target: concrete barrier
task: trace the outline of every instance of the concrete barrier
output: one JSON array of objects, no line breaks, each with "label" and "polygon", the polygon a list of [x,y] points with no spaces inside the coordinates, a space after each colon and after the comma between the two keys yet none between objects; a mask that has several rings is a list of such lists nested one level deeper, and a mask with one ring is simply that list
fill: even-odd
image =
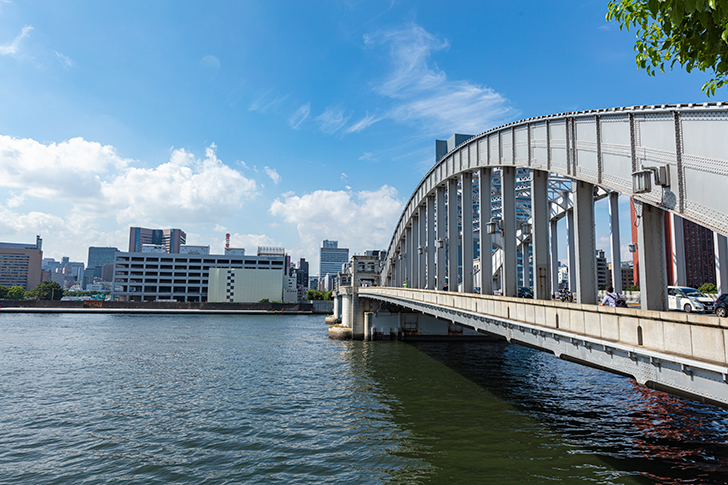
[{"label": "concrete barrier", "polygon": [[387,295],[480,314],[571,332],[575,334],[682,356],[700,361],[723,365],[728,364],[728,319],[691,313],[661,312],[629,308],[618,308],[549,301],[425,290],[377,287],[361,289],[359,295],[365,299],[368,295]]}]

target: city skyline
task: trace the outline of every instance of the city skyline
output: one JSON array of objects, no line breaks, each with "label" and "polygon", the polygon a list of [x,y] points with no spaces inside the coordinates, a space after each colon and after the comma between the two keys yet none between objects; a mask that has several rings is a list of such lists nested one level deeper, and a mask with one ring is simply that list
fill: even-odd
[{"label": "city skyline", "polygon": [[[440,4],[403,1],[276,6],[266,3],[197,5],[181,3],[107,5],[85,2],[63,5],[51,3],[37,9],[21,3],[0,2],[0,184],[0,230],[5,241],[32,241],[37,233],[45,239],[44,256],[82,261],[89,246],[126,247],[129,227],[181,227],[188,233],[188,245],[210,245],[213,252],[223,251],[225,234],[231,232],[231,245],[248,249],[266,245],[287,247],[293,259],[304,257],[318,268],[318,246],[323,239],[337,240],[353,253],[386,248],[404,203],[435,160],[435,139],[445,139],[457,132],[475,134],[516,119],[566,111],[625,105],[703,101],[704,74],[676,71],[651,77],[636,69],[633,49],[634,35],[604,21],[607,1],[575,6],[528,3],[483,5],[475,1],[444,10]],[[606,205],[597,203],[597,241],[606,237]],[[622,247],[628,244],[629,211],[622,197]]]}]

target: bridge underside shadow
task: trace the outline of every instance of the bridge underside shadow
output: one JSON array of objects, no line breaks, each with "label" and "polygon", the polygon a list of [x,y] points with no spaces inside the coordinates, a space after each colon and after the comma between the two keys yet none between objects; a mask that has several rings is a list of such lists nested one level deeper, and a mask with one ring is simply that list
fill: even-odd
[{"label": "bridge underside shadow", "polygon": [[[408,341],[446,339],[501,340],[550,353],[561,359],[635,379],[641,385],[728,408],[728,366],[715,355],[711,361],[697,359],[690,349],[713,340],[724,339],[724,329],[718,326],[704,328],[709,334],[688,336],[688,340],[678,339],[664,343],[665,326],[672,327],[666,331],[680,334],[681,323],[662,320],[663,313],[589,306],[594,311],[584,312],[586,305],[533,301],[475,295],[469,296],[427,291],[380,288],[360,289],[358,298],[362,315],[360,327],[354,326],[354,335],[369,340],[397,338]],[[693,316],[699,319],[711,320],[707,317]],[[671,348],[682,345],[680,349]]]}]

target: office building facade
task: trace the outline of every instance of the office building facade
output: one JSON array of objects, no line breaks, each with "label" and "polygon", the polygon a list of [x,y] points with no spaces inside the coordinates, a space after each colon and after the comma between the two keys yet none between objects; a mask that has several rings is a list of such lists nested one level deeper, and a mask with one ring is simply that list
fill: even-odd
[{"label": "office building facade", "polygon": [[138,227],[130,227],[129,252],[142,252],[143,246],[148,245],[163,246],[167,253],[175,254],[180,252],[180,246],[186,245],[186,233],[180,229],[153,229]]},{"label": "office building facade", "polygon": [[86,269],[86,275],[87,279],[91,280],[95,278],[102,279],[104,265],[113,265],[115,255],[120,251],[115,247],[89,247],[87,264]]},{"label": "office building facade", "polygon": [[324,240],[321,245],[320,252],[320,259],[319,278],[324,279],[328,275],[336,276],[342,269],[342,265],[348,262],[349,258],[349,252],[348,248],[338,248],[338,241]]},{"label": "office building facade", "polygon": [[42,281],[42,240],[38,235],[35,244],[9,243],[0,243],[0,284],[7,287],[20,286],[26,291],[33,289]]}]

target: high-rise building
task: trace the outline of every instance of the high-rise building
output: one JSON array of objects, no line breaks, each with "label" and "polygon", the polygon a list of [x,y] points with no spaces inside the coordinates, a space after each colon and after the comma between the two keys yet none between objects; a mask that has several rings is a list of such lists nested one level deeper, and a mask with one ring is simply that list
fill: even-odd
[{"label": "high-rise building", "polygon": [[685,252],[686,283],[688,287],[698,288],[706,283],[716,283],[716,277],[715,252],[712,231],[700,225],[686,219],[682,219],[683,223],[684,246]]},{"label": "high-rise building", "polygon": [[328,275],[336,276],[341,270],[344,263],[348,262],[349,258],[349,252],[348,248],[338,248],[338,241],[324,240],[321,245],[320,252],[320,262],[319,277],[322,281]]},{"label": "high-rise building", "polygon": [[26,291],[33,289],[42,281],[42,239],[38,235],[35,244],[4,243],[0,242],[0,284],[7,287],[20,286]]},{"label": "high-rise building", "polygon": [[298,266],[296,272],[296,285],[307,289],[309,286],[309,264],[304,258],[300,258]]},{"label": "high-rise building", "polygon": [[89,247],[86,271],[86,277],[91,279],[96,278],[102,278],[102,269],[104,265],[113,264],[116,253],[120,251],[115,247]]},{"label": "high-rise building", "polygon": [[601,289],[606,287],[610,283],[610,279],[608,276],[607,261],[603,250],[596,250],[596,264],[597,288]]},{"label": "high-rise building", "polygon": [[151,229],[139,227],[130,227],[129,252],[142,252],[142,245],[159,245],[164,246],[166,252],[176,254],[180,253],[180,246],[186,244],[186,233],[180,229]]},{"label": "high-rise building", "polygon": [[[705,283],[716,283],[715,251],[712,231],[700,225],[666,211],[664,219],[665,228],[666,266],[668,284],[698,288]],[[633,264],[634,284],[639,286],[639,247],[633,253]],[[633,244],[637,241],[636,214],[633,201],[631,203],[632,239]],[[679,276],[678,264],[684,264],[684,279]]]}]

